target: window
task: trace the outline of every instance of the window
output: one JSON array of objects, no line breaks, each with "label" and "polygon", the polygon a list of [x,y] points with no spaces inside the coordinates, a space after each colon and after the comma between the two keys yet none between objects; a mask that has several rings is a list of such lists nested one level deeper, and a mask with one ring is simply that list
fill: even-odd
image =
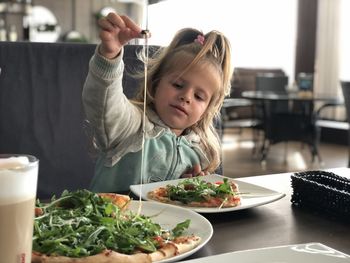
[{"label": "window", "polygon": [[349,15],[346,14],[350,8],[350,1],[346,0],[341,0],[340,17],[340,70],[340,79],[349,81],[350,79],[350,33],[348,29],[348,25],[350,25],[350,19]]},{"label": "window", "polygon": [[232,48],[232,60],[234,67],[248,67],[281,68],[290,76],[294,76],[294,68],[296,33],[297,0],[282,1],[278,0],[217,0],[213,1],[201,0],[167,0],[149,6],[148,14],[149,16],[149,27],[152,33],[150,44],[163,45],[168,45],[176,31],[184,27],[193,27],[202,30],[204,33],[214,29],[218,30],[224,33],[230,40]]}]

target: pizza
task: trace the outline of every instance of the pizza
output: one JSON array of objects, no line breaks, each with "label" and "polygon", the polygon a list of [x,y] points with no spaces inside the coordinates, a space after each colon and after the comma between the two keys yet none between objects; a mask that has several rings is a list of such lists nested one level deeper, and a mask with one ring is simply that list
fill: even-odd
[{"label": "pizza", "polygon": [[195,248],[202,242],[199,236],[183,234],[190,225],[189,219],[179,223],[171,230],[164,229],[150,218],[127,209],[130,202],[129,196],[108,193],[96,194],[84,189],[72,192],[65,190],[59,198],[53,197],[49,203],[41,203],[39,199],[36,204],[33,237],[32,263],[89,263],[154,262],[182,254]]},{"label": "pizza", "polygon": [[194,177],[179,181],[177,184],[169,184],[164,187],[159,187],[147,193],[148,198],[154,200],[165,203],[195,207],[216,207],[221,208],[234,207],[240,205],[241,199],[238,188],[238,185],[233,181],[223,177],[223,180],[214,183],[206,181],[200,177]]}]

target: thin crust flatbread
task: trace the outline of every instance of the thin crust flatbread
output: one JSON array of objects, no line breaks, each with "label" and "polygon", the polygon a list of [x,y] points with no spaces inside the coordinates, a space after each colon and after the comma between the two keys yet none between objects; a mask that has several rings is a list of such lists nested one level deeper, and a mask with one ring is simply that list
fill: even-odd
[{"label": "thin crust flatbread", "polygon": [[[169,188],[170,184],[164,187],[159,187],[147,193],[147,198],[164,203],[172,204],[181,206],[198,207],[202,207],[211,208],[218,207],[222,208],[235,207],[241,204],[241,198],[239,194],[239,190],[238,185],[233,181],[227,181],[231,189],[230,193],[217,195],[213,193],[209,194],[203,193],[202,197],[200,201],[193,201],[192,199],[186,200],[182,199],[182,201],[177,200],[176,197],[172,198]],[[204,182],[211,186],[217,187],[215,184],[208,182]],[[192,196],[192,193],[189,193],[196,189],[188,189],[189,196]],[[192,184],[191,187],[195,188],[197,184]],[[187,195],[185,190],[183,195]]]},{"label": "thin crust flatbread", "polygon": [[[159,240],[159,247],[155,252],[147,253],[141,251],[137,251],[133,254],[126,254],[107,249],[95,255],[80,257],[71,257],[52,254],[48,255],[34,251],[33,250],[31,263],[131,263],[135,262],[139,263],[154,262],[169,258],[188,252],[198,246],[201,242],[201,238],[195,235],[185,236],[183,235],[169,241],[158,236]],[[99,193],[98,195],[104,199],[110,199],[114,205],[125,211],[130,203],[130,196],[111,193]],[[44,215],[44,211],[40,208],[36,208],[35,213],[36,217]]]}]

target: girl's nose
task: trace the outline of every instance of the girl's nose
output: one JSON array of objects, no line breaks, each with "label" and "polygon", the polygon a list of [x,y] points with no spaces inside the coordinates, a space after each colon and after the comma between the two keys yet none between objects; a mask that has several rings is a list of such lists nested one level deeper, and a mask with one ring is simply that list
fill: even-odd
[{"label": "girl's nose", "polygon": [[179,97],[181,101],[186,103],[190,103],[191,100],[189,94],[185,93],[182,94],[181,93]]},{"label": "girl's nose", "polygon": [[182,90],[179,94],[179,98],[182,102],[189,103],[191,102],[191,92],[188,90]]}]

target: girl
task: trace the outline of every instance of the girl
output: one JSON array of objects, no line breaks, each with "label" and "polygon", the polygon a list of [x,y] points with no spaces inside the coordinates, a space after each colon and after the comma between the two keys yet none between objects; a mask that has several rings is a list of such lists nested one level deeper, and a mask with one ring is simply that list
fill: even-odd
[{"label": "girl", "polygon": [[[220,164],[220,142],[212,122],[218,115],[225,96],[229,94],[232,71],[230,61],[230,48],[228,40],[220,32],[212,31],[204,35],[196,29],[183,29],[177,33],[168,47],[162,49],[148,64],[146,115],[144,126],[146,141],[144,145],[144,162],[145,166],[143,182],[150,182],[163,180],[176,179],[182,176],[195,176],[213,172]],[[83,101],[86,115],[93,128],[100,153],[96,165],[95,175],[91,187],[94,192],[110,192],[127,191],[130,185],[140,183],[143,124],[143,107],[144,97],[143,84],[138,96],[130,102],[123,93],[122,80],[124,65],[122,60],[123,54],[123,46],[129,41],[140,36],[141,28],[126,16],[111,13],[99,21],[101,42],[89,64],[89,72],[83,89]]]}]

